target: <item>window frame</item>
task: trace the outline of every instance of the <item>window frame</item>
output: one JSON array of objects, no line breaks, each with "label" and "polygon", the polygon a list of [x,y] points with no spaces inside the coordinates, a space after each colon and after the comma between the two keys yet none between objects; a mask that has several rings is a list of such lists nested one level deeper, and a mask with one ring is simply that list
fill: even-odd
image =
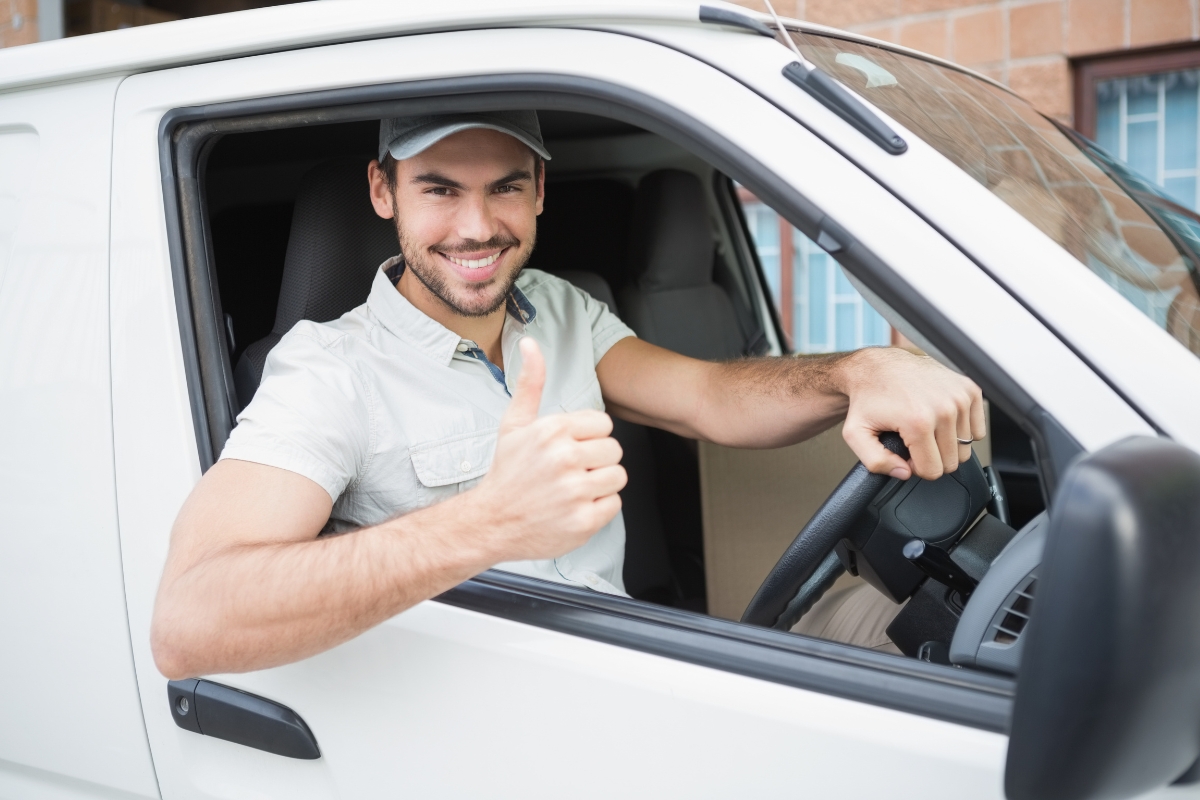
[{"label": "window frame", "polygon": [[1200,46],[1195,42],[1189,42],[1184,45],[1180,45],[1082,58],[1073,60],[1074,129],[1090,140],[1095,141],[1098,112],[1096,97],[1096,86],[1099,81],[1200,68]]},{"label": "window frame", "polygon": [[[841,245],[834,257],[982,386],[983,390],[1031,435],[1048,497],[1069,461],[1083,451],[1079,444],[974,342],[852,235],[748,153],[665,102],[601,80],[540,73],[478,76],[355,87],[175,109],[165,114],[159,126],[160,161],[169,247],[185,368],[202,472],[214,463],[232,423],[232,381],[205,213],[203,180],[205,160],[217,138],[230,133],[291,127],[310,122],[353,121],[390,115],[454,111],[468,105],[473,109],[535,107],[608,115],[675,140],[754,193],[811,239],[828,236]],[[891,656],[855,647],[785,633],[491,570],[434,599],[493,615],[714,668],[1001,733],[1007,730],[1016,683],[1013,679]],[[759,266],[759,289],[765,291]]]}]

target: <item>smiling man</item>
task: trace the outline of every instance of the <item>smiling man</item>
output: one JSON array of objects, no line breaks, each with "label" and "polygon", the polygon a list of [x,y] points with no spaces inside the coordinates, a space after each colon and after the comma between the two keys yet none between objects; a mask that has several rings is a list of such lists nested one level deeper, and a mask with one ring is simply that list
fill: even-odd
[{"label": "smiling man", "polygon": [[[873,472],[935,479],[970,456],[968,442],[985,434],[981,394],[974,384],[928,359],[882,347],[829,357],[748,359],[725,363],[696,361],[640,341],[607,307],[565,281],[524,267],[535,245],[537,217],[543,208],[545,149],[533,111],[383,120],[379,156],[368,168],[369,189],[376,213],[395,222],[401,253],[380,266],[366,303],[331,323],[299,322],[270,353],[257,394],[241,415],[219,461],[198,483],[176,521],[155,611],[151,642],[159,669],[170,678],[271,667],[324,651],[492,566],[610,593],[622,593],[624,534],[619,493],[627,481],[606,409],[627,420],[734,447],[775,448],[806,439],[843,419],[846,442]],[[908,463],[881,447],[877,433],[898,430],[912,453]]]}]

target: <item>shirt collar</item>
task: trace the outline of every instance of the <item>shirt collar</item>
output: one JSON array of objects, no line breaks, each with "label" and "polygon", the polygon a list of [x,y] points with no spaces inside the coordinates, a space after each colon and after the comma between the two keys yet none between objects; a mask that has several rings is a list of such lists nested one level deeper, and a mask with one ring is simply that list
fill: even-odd
[{"label": "shirt collar", "polygon": [[[402,255],[397,255],[384,262],[375,276],[367,302],[372,311],[389,331],[420,349],[440,363],[448,364],[455,355],[458,344],[463,341],[459,336],[431,318],[417,308],[397,290],[395,285],[403,274],[405,267]],[[516,322],[523,326],[533,322],[537,315],[537,310],[522,291],[515,284],[506,298],[506,313]]]}]

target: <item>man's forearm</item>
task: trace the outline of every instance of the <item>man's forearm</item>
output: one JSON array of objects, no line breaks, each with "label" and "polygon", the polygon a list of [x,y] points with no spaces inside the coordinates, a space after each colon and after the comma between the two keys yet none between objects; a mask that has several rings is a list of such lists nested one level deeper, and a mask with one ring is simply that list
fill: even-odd
[{"label": "man's forearm", "polygon": [[[596,366],[606,403],[613,414],[633,422],[659,427],[683,436],[741,448],[775,448],[804,440],[845,418],[842,432],[846,442],[869,470],[906,480],[913,473],[932,481],[970,457],[970,443],[987,435],[981,390],[973,382],[932,360],[894,348],[870,348],[837,355],[747,359],[723,363],[701,362],[630,337],[616,343]],[[897,431],[909,449],[910,459],[903,459],[880,444],[879,432]]]},{"label": "man's forearm", "polygon": [[871,359],[871,351],[815,356],[750,358],[727,362],[711,362],[692,359],[632,338],[617,343],[601,361],[597,369],[610,412],[627,420],[663,428],[679,435],[740,448],[771,448],[795,443],[826,429],[844,416],[848,407],[846,367]]},{"label": "man's forearm", "polygon": [[692,426],[696,437],[723,445],[741,448],[771,448],[789,445],[806,439],[826,429],[844,417],[848,406],[844,366],[860,353],[755,359],[707,364],[709,374],[699,387]]},{"label": "man's forearm", "polygon": [[156,659],[167,678],[180,678],[216,672],[240,672],[280,665],[326,650],[490,567],[493,562],[477,532],[486,525],[467,493],[440,504],[351,534],[306,541],[239,545],[215,551],[180,574],[163,576],[173,584],[160,594],[153,632]]}]

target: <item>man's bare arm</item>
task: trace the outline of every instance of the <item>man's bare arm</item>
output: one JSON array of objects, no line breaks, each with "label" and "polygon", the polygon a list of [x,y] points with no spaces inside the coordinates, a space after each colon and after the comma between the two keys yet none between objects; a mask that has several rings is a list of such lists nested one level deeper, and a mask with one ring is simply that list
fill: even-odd
[{"label": "man's bare arm", "polygon": [[[607,406],[615,415],[639,423],[663,428],[684,436],[740,448],[773,448],[802,441],[846,418],[842,436],[870,470],[907,479],[914,470],[921,478],[936,479],[969,457],[969,449],[959,445],[957,439],[981,439],[986,433],[981,392],[974,383],[931,360],[892,348],[871,348],[845,354],[709,362],[688,358],[634,338],[625,338],[612,347],[596,367]],[[898,431],[912,452],[908,463],[883,448],[876,436],[883,431]]]},{"label": "man's bare arm", "polygon": [[626,484],[619,445],[610,436],[611,418],[595,410],[537,418],[544,373],[544,364],[532,339],[521,342],[525,366],[501,429],[491,470],[478,487],[437,505],[346,535],[317,538],[333,505],[324,489],[305,477],[280,469],[229,459],[217,463],[196,486],[177,519],[154,613],[151,637],[156,664],[168,678],[259,669],[291,662],[330,648],[502,561],[558,557],[582,545],[620,510],[619,490]]}]

